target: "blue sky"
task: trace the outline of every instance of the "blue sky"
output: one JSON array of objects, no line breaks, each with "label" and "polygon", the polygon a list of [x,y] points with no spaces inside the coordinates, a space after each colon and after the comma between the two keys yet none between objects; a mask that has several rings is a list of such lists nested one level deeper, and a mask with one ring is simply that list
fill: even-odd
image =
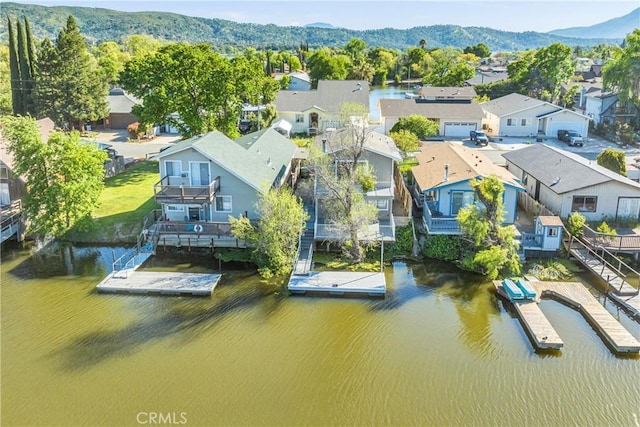
[{"label": "blue sky", "polygon": [[569,1],[535,0],[486,1],[480,0],[452,1],[390,1],[363,0],[349,1],[324,0],[266,1],[247,0],[223,1],[136,0],[132,1],[100,1],[72,0],[60,1],[18,0],[17,3],[32,3],[51,6],[58,5],[100,7],[125,11],[164,11],[209,18],[218,18],[241,22],[298,26],[316,22],[325,22],[335,26],[358,30],[375,29],[389,27],[403,29],[422,25],[453,24],[464,26],[481,26],[515,32],[532,31],[543,32],[577,26],[588,26],[627,14],[639,6],[638,0],[573,0]]}]

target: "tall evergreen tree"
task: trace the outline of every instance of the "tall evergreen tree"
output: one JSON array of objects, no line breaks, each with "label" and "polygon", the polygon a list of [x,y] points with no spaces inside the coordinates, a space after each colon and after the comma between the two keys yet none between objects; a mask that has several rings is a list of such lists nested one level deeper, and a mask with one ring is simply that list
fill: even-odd
[{"label": "tall evergreen tree", "polygon": [[36,48],[35,41],[32,34],[30,25],[28,19],[24,16],[24,26],[26,35],[26,39],[28,56],[28,60],[30,67],[30,73],[33,78],[35,78],[37,66],[37,62]]},{"label": "tall evergreen tree", "polygon": [[97,120],[105,117],[108,113],[106,99],[108,92],[107,84],[100,78],[95,61],[89,53],[85,42],[73,17],[69,15],[66,26],[59,34],[56,41],[55,49],[51,50],[49,44],[44,43],[39,55],[36,85],[38,104],[38,115],[43,116],[49,116],[57,123],[65,125],[71,128],[82,127],[85,122]]},{"label": "tall evergreen tree", "polygon": [[18,49],[16,37],[11,19],[7,15],[7,21],[9,44],[9,51],[10,73],[11,82],[12,104],[14,115],[24,115],[24,108],[21,95],[22,91],[22,81],[20,75],[20,68],[18,56]]},{"label": "tall evergreen tree", "polygon": [[28,44],[26,32],[18,18],[16,24],[18,57],[21,81],[21,95],[23,111],[24,116],[25,114],[33,115],[35,114],[32,96],[32,90],[34,85],[33,76],[31,72],[32,68],[30,62],[28,50]]}]

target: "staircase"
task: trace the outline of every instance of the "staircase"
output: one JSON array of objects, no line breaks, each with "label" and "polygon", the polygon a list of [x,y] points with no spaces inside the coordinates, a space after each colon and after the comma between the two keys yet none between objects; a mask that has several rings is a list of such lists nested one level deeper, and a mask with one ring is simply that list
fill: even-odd
[{"label": "staircase", "polygon": [[298,257],[294,265],[293,274],[296,275],[308,275],[312,267],[312,263],[314,240],[314,221],[310,221],[307,222],[305,230],[302,234],[299,243],[300,247],[299,248]]}]

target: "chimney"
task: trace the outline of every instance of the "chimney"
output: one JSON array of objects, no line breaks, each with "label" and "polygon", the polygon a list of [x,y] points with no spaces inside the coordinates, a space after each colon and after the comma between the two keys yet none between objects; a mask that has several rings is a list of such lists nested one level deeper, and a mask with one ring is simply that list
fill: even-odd
[{"label": "chimney", "polygon": [[444,180],[445,182],[448,181],[449,169],[449,164],[445,164],[444,167]]},{"label": "chimney", "polygon": [[322,152],[324,153],[328,152],[326,150],[326,145],[327,141],[326,139],[322,139]]}]

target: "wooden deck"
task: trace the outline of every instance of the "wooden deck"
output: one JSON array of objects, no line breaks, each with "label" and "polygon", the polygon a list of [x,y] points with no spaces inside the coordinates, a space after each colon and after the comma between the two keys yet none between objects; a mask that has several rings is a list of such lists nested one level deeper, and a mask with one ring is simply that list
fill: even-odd
[{"label": "wooden deck", "polygon": [[221,274],[205,274],[170,272],[154,272],[138,271],[131,269],[127,271],[111,272],[97,287],[97,291],[102,292],[136,294],[177,295],[198,296],[210,296],[221,278]]},{"label": "wooden deck", "polygon": [[[555,299],[578,310],[600,334],[603,339],[616,353],[640,353],[640,342],[616,320],[580,282],[553,282],[529,281],[539,295]],[[543,323],[528,323],[540,321],[537,314],[527,317],[530,313],[522,315],[523,306],[532,304],[524,302],[517,302],[513,302],[527,330],[535,330],[532,334],[537,348],[543,348],[542,338],[547,337],[547,342],[552,337],[551,332],[547,333],[542,332],[547,326]],[[502,285],[500,281],[493,281],[499,292]],[[525,310],[533,312],[528,306]],[[545,316],[540,310],[540,315]],[[546,323],[550,322],[545,317]]]},{"label": "wooden deck", "polygon": [[348,293],[366,294],[373,296],[384,296],[386,293],[386,280],[384,274],[385,273],[325,271],[320,272],[316,271],[312,271],[307,275],[292,275],[287,286],[288,290],[293,293],[300,293],[313,292],[324,293],[334,295],[342,295]]}]

